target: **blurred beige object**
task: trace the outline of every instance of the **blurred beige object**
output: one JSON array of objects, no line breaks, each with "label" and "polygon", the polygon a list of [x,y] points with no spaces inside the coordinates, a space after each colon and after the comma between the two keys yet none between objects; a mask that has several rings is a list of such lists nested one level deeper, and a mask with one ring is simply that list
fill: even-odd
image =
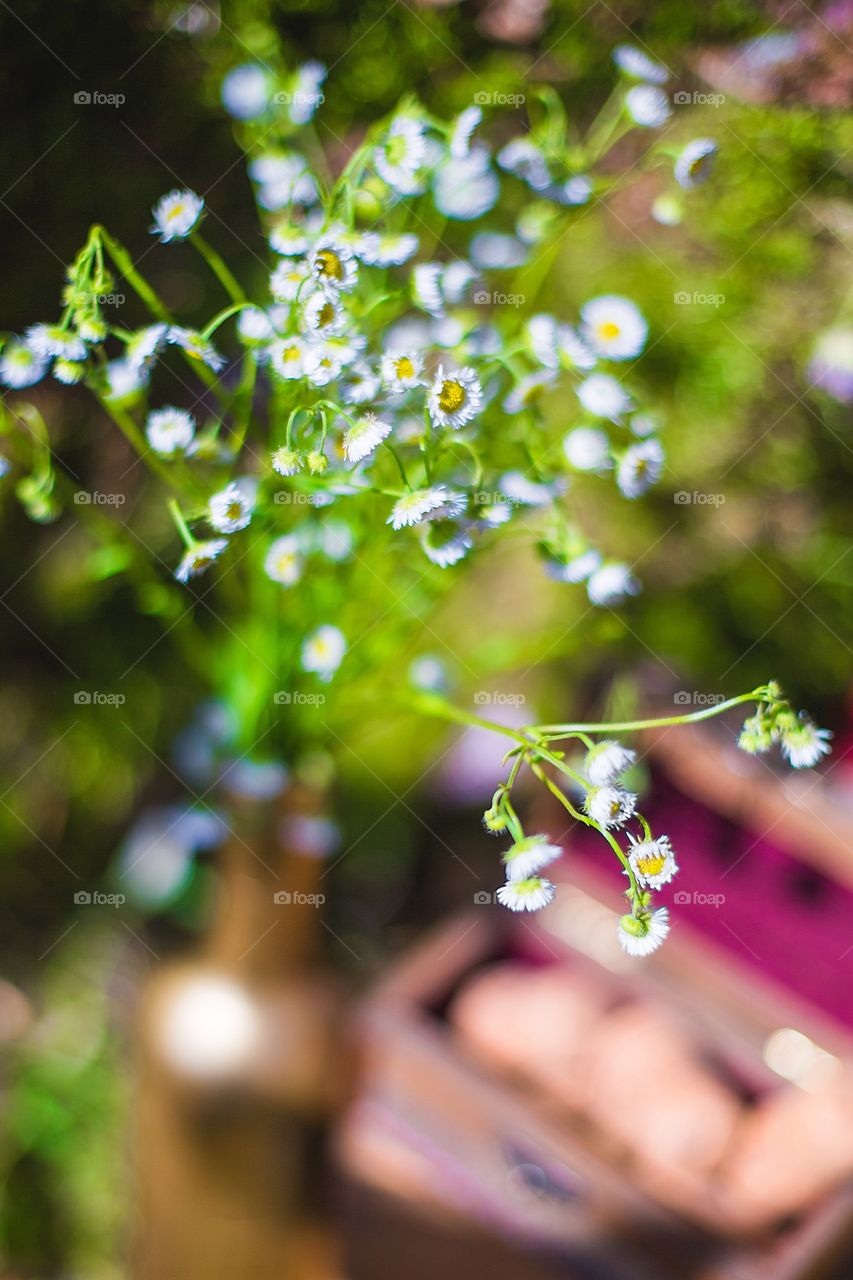
[{"label": "blurred beige object", "polygon": [[521,44],[530,42],[540,35],[543,29],[549,8],[549,0],[493,0],[479,17],[477,25],[483,34],[508,43]]},{"label": "blurred beige object", "polygon": [[8,1044],[20,1039],[29,1029],[33,1022],[34,1014],[32,1006],[26,996],[10,982],[0,979],[0,1044]]},{"label": "blurred beige object", "polygon": [[788,1086],[765,1098],[742,1123],[735,1146],[722,1171],[722,1185],[729,1212],[750,1228],[764,1225],[812,1203],[840,1181],[853,1175],[853,1076],[848,1072],[842,1081],[833,1082],[811,1093]]}]

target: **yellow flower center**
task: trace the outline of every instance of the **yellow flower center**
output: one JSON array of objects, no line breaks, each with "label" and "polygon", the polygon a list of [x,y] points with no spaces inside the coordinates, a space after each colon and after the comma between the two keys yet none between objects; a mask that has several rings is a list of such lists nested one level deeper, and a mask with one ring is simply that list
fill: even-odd
[{"label": "yellow flower center", "polygon": [[612,321],[606,321],[598,324],[598,333],[601,338],[605,340],[611,340],[617,338],[620,333],[620,329],[619,325]]},{"label": "yellow flower center", "polygon": [[658,854],[641,857],[636,860],[636,866],[641,875],[646,876],[657,876],[662,872],[666,864],[666,858],[662,855]]},{"label": "yellow flower center", "polygon": [[466,401],[466,392],[464,386],[456,380],[448,380],[443,382],[438,399],[438,405],[443,412],[450,413],[457,411]]},{"label": "yellow flower center", "polygon": [[332,250],[327,248],[319,251],[316,257],[316,261],[319,275],[328,278],[339,280],[344,278],[343,266],[340,257]]},{"label": "yellow flower center", "polygon": [[332,323],[335,317],[335,311],[333,305],[327,301],[323,305],[318,312],[317,317],[317,327],[324,327]]},{"label": "yellow flower center", "polygon": [[295,346],[291,346],[286,348],[285,348],[282,354],[282,358],[285,362],[298,360],[301,353],[299,348]]},{"label": "yellow flower center", "polygon": [[407,357],[403,357],[395,362],[395,372],[397,377],[401,380],[405,380],[414,376],[415,371],[413,362]]},{"label": "yellow flower center", "polygon": [[233,500],[226,506],[226,517],[232,521],[241,518],[242,514],[242,507],[239,501]]}]

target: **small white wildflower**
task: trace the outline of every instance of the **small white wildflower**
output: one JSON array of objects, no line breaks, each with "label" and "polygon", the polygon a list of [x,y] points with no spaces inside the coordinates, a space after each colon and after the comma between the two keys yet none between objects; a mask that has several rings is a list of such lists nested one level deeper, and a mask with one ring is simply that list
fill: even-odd
[{"label": "small white wildflower", "polygon": [[537,191],[545,191],[551,183],[551,176],[543,154],[539,147],[529,138],[518,138],[507,143],[497,155],[497,162],[501,168],[516,175]]},{"label": "small white wildflower", "polygon": [[286,338],[277,340],[270,344],[267,350],[270,363],[274,373],[284,380],[292,380],[302,378],[305,372],[305,362],[306,344],[300,337],[293,335]]},{"label": "small white wildflower", "polygon": [[639,884],[657,890],[671,881],[679,869],[669,839],[666,835],[637,842],[629,833],[630,848],[627,858]]},{"label": "small white wildflower", "polygon": [[262,207],[271,211],[276,211],[297,204],[310,205],[316,201],[318,194],[315,180],[307,169],[304,157],[294,152],[279,154],[270,153],[259,156],[249,164],[250,177],[259,185],[258,200]]},{"label": "small white wildflower", "polygon": [[617,929],[617,933],[620,945],[627,954],[636,957],[646,956],[658,949],[668,935],[670,929],[668,908],[662,907],[650,912],[645,910],[636,916],[630,914],[621,917]]},{"label": "small white wildflower", "polygon": [[144,328],[136,333],[127,344],[126,353],[126,360],[139,374],[147,376],[152,368],[157,356],[167,341],[169,326],[163,323],[158,323]]},{"label": "small white wildflower", "polygon": [[499,488],[502,494],[513,503],[529,506],[546,506],[552,503],[557,491],[554,485],[543,482],[534,481],[519,471],[511,471],[503,474],[499,481]]},{"label": "small white wildflower", "polygon": [[52,372],[55,379],[66,385],[73,385],[81,381],[85,372],[85,363],[58,358],[54,362]]},{"label": "small white wildflower", "polygon": [[783,723],[780,735],[781,740],[780,745],[782,753],[794,768],[809,768],[818,763],[823,756],[831,751],[829,740],[833,735],[829,730],[818,728],[809,718],[801,718],[794,724]]},{"label": "small white wildflower", "polygon": [[313,386],[322,387],[327,385],[338,377],[355,352],[345,345],[335,345],[334,341],[321,340],[307,345],[304,357],[304,375]]},{"label": "small white wildflower", "polygon": [[635,46],[627,43],[622,43],[615,47],[612,54],[614,61],[618,67],[628,75],[636,79],[659,85],[665,84],[669,78],[669,73],[666,67]]},{"label": "small white wildflower", "polygon": [[590,549],[570,558],[566,563],[563,570],[563,580],[569,583],[579,583],[590,577],[601,566],[601,555],[596,549]]},{"label": "small white wildflower", "polygon": [[351,463],[357,463],[370,455],[391,433],[392,425],[380,420],[372,413],[366,413],[345,432],[343,438],[343,450],[346,460]]},{"label": "small white wildflower", "polygon": [[569,432],[563,439],[563,451],[568,463],[576,470],[599,472],[609,469],[612,464],[610,456],[610,447],[607,435],[597,428],[579,427]]},{"label": "small white wildflower", "polygon": [[562,185],[558,187],[555,194],[560,203],[572,207],[583,205],[590,199],[593,189],[592,181],[585,175],[574,175],[566,180]]},{"label": "small white wildflower", "polygon": [[483,231],[473,237],[470,246],[470,257],[475,266],[481,269],[508,269],[523,265],[528,259],[528,248],[515,236],[496,232]]},{"label": "small white wildflower", "polygon": [[259,307],[246,307],[239,313],[237,321],[237,331],[241,340],[247,344],[265,341],[273,337],[274,330],[272,321],[269,315]]},{"label": "small white wildflower", "polygon": [[557,349],[562,366],[581,371],[588,371],[595,367],[597,360],[596,355],[570,325],[560,324],[557,330]]},{"label": "small white wildflower", "polygon": [[235,119],[243,121],[255,120],[264,115],[270,105],[272,84],[269,72],[259,64],[243,64],[235,67],[224,76],[220,90],[220,97],[225,110]]},{"label": "small white wildflower", "polygon": [[380,377],[367,364],[358,364],[350,372],[348,381],[342,385],[340,392],[342,403],[350,405],[360,405],[368,403],[377,397],[381,386]]},{"label": "small white wildflower", "polygon": [[225,366],[225,358],[217,352],[210,341],[204,338],[196,331],[180,326],[173,325],[167,330],[166,337],[167,343],[177,345],[190,357],[202,362],[215,372],[219,371]]},{"label": "small white wildflower", "polygon": [[420,308],[437,317],[442,317],[445,313],[445,302],[441,288],[442,273],[443,269],[441,265],[436,263],[420,263],[415,266],[412,273],[412,288],[414,301]]},{"label": "small white wildflower", "polygon": [[627,447],[620,460],[617,469],[617,484],[624,497],[635,499],[643,494],[660,479],[664,462],[664,453],[661,443],[655,438],[650,438]]},{"label": "small white wildflower", "polygon": [[591,415],[616,421],[620,419],[630,406],[630,398],[624,387],[611,375],[599,373],[592,373],[577,388],[577,396],[582,405]]},{"label": "small white wildflower", "polygon": [[587,776],[594,786],[603,786],[616,781],[629,769],[636,759],[636,753],[631,749],[626,748],[616,741],[605,740],[594,745],[587,754],[584,767]]},{"label": "small white wildflower", "polygon": [[462,221],[471,221],[483,216],[495,206],[500,192],[500,184],[497,176],[491,167],[489,152],[484,148],[477,148],[461,159],[450,158],[436,170],[433,180],[433,197],[436,208],[446,217]]},{"label": "small white wildflower", "polygon": [[298,540],[293,534],[279,536],[271,543],[264,560],[264,571],[271,580],[283,586],[291,587],[301,579],[303,563]]},{"label": "small white wildflower", "polygon": [[194,437],[196,428],[195,420],[189,412],[170,406],[149,413],[146,423],[146,436],[152,449],[163,456],[172,456],[178,451],[187,449]]},{"label": "small white wildflower", "polygon": [[427,397],[428,411],[434,427],[446,427],[455,430],[465,425],[475,417],[481,406],[482,392],[479,380],[474,370],[468,367],[446,375],[441,365]]},{"label": "small white wildflower", "polygon": [[429,561],[440,568],[448,568],[460,562],[473,547],[473,539],[469,526],[457,524],[451,521],[441,521],[425,526],[421,539],[422,548]]},{"label": "small white wildflower", "polygon": [[178,581],[185,583],[207,570],[210,566],[222,553],[228,545],[227,539],[222,538],[207,541],[197,542],[186,552],[174,574]]},{"label": "small white wildflower", "polygon": [[14,340],[4,347],[0,359],[0,381],[7,387],[18,389],[33,385],[43,378],[48,366],[48,360],[38,356],[25,341]]},{"label": "small white wildflower", "polygon": [[545,835],[533,835],[517,841],[502,855],[508,881],[526,880],[560,857],[563,851],[561,847],[550,843]]},{"label": "small white wildflower", "polygon": [[630,88],[625,97],[625,106],[633,122],[642,127],[656,128],[662,126],[670,119],[672,112],[668,99],[661,89],[644,84]]},{"label": "small white wildflower", "polygon": [[520,379],[504,399],[502,407],[507,414],[515,414],[532,407],[540,401],[555,381],[556,375],[553,371],[545,369],[527,375]]},{"label": "small white wildflower", "polygon": [[529,318],[525,327],[525,334],[531,353],[536,361],[545,368],[556,370],[559,366],[559,358],[557,348],[557,339],[558,325],[554,316],[540,313]]},{"label": "small white wildflower", "polygon": [[329,680],[338,668],[347,650],[346,640],[342,632],[334,625],[326,624],[316,629],[306,640],[302,649],[302,666],[305,671],[314,672],[324,680]]},{"label": "small white wildflower", "polygon": [[363,245],[359,255],[365,264],[383,267],[402,265],[417,253],[419,245],[418,237],[412,233],[401,233],[399,234],[380,234]]},{"label": "small white wildflower", "polygon": [[315,60],[310,60],[299,67],[293,82],[289,97],[288,112],[291,122],[297,125],[304,125],[310,122],[318,108],[325,99],[321,90],[328,73],[324,64]]},{"label": "small white wildflower", "polygon": [[428,488],[412,491],[405,494],[396,502],[386,522],[396,530],[409,526],[416,525],[429,518],[437,518],[436,513],[447,511],[449,503],[453,503],[458,496],[441,484]]},{"label": "small white wildflower", "polygon": [[635,413],[631,415],[628,425],[631,431],[637,436],[644,438],[653,434],[659,429],[659,423],[654,415],[646,413]]},{"label": "small white wildflower", "polygon": [[418,352],[412,351],[407,352],[393,350],[385,353],[381,360],[380,371],[382,380],[389,393],[393,395],[401,395],[415,387],[423,385],[423,358]]},{"label": "small white wildflower", "polygon": [[602,607],[607,607],[617,604],[626,597],[638,594],[641,586],[625,564],[614,562],[604,564],[590,575],[587,584],[588,597],[593,604]]},{"label": "small white wildflower", "polygon": [[105,372],[107,386],[105,397],[109,402],[118,403],[131,399],[141,390],[144,384],[144,374],[127,359],[117,359],[108,362]]},{"label": "small white wildflower", "polygon": [[301,261],[294,262],[286,259],[277,265],[270,277],[270,291],[273,298],[279,302],[292,302],[299,296],[300,290],[304,290],[309,277],[306,265]]},{"label": "small white wildflower", "polygon": [[674,168],[674,175],[681,188],[691,189],[703,183],[709,177],[718,153],[718,146],[711,138],[700,138],[692,141],[686,145],[676,160]]},{"label": "small white wildflower", "polygon": [[633,793],[618,785],[608,784],[601,786],[594,786],[587,791],[584,801],[584,811],[604,830],[621,826],[633,816],[638,797]]},{"label": "small white wildflower", "polygon": [[310,335],[325,338],[339,335],[347,325],[347,314],[334,295],[318,290],[307,299],[303,308],[303,319],[305,328]]},{"label": "small white wildflower", "polygon": [[304,458],[302,454],[284,445],[274,452],[271,459],[271,465],[276,472],[283,476],[293,476],[304,470]]},{"label": "small white wildflower", "polygon": [[252,517],[252,503],[247,493],[237,483],[231,483],[224,489],[211,497],[208,504],[208,517],[212,526],[220,533],[229,534],[242,530],[248,526]]},{"label": "small white wildflower", "polygon": [[350,247],[331,236],[319,238],[312,248],[308,258],[308,268],[310,274],[320,287],[332,293],[352,291],[357,283],[358,273],[358,263]]},{"label": "small white wildflower", "polygon": [[83,361],[86,356],[86,345],[77,334],[59,325],[36,324],[27,329],[24,340],[38,359],[62,358],[72,361]]},{"label": "small white wildflower", "polygon": [[393,189],[401,194],[414,194],[423,188],[417,174],[425,162],[427,151],[427,142],[421,122],[409,116],[398,116],[392,122],[384,139],[374,151],[374,163],[381,178]]},{"label": "small white wildflower", "polygon": [[416,688],[424,691],[437,692],[442,692],[447,690],[449,683],[447,669],[442,659],[432,654],[425,654],[413,660],[409,667],[408,675],[410,683]]},{"label": "small white wildflower", "polygon": [[617,361],[633,358],[641,352],[647,339],[648,326],[640,311],[632,301],[619,295],[603,295],[589,300],[581,309],[582,331],[584,339],[596,354],[604,358]]},{"label": "small white wildflower", "polygon": [[470,263],[462,259],[456,259],[450,263],[443,269],[441,279],[441,290],[445,301],[451,304],[457,304],[463,301],[470,285],[477,279],[477,273]]},{"label": "small white wildflower", "polygon": [[550,904],[554,897],[555,891],[554,885],[549,880],[536,876],[532,876],[526,879],[509,881],[497,889],[496,896],[500,904],[513,911],[536,911]]},{"label": "small white wildflower", "polygon": [[303,227],[287,223],[281,223],[272,229],[269,235],[269,245],[277,253],[285,257],[301,257],[307,253],[309,245],[309,241]]},{"label": "small white wildflower", "polygon": [[470,142],[473,132],[482,121],[483,115],[481,107],[474,105],[463,110],[454,122],[450,137],[449,148],[451,156],[458,159],[467,156],[470,150]]},{"label": "small white wildflower", "polygon": [[165,243],[188,236],[200,219],[204,206],[204,199],[190,190],[173,190],[162,197],[153,208],[154,225],[150,229],[152,233],[160,236],[161,242]]}]

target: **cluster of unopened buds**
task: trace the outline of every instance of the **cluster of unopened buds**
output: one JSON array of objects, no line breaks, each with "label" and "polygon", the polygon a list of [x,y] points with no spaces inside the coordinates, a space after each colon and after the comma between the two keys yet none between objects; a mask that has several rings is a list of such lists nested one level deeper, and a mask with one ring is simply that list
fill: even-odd
[{"label": "cluster of unopened buds", "polygon": [[[520,732],[491,723],[487,726],[516,739],[517,744],[506,754],[512,765],[508,780],[499,787],[483,820],[489,832],[508,832],[514,840],[502,857],[506,881],[497,891],[497,900],[512,911],[535,911],[551,903],[556,886],[542,874],[564,851],[543,834],[526,835],[511,802],[512,786],[525,763],[576,820],[599,832],[611,847],[630,883],[626,895],[631,909],[619,919],[617,931],[620,945],[631,956],[646,956],[657,949],[670,931],[669,908],[653,904],[653,894],[671,882],[679,869],[669,836],[654,833],[638,809],[639,795],[624,785],[624,778],[636,761],[636,752],[613,738],[594,739],[590,734],[609,728],[603,725],[533,726]],[[795,713],[774,681],[766,686],[695,713],[609,727],[624,730],[682,724],[707,719],[743,702],[756,701],[757,710],[746,722],[739,738],[740,747],[751,754],[778,745],[789,763],[797,768],[812,767],[829,751],[829,731],[818,728],[808,716]],[[569,764],[554,743],[572,739],[586,748],[582,762]],[[618,837],[626,835],[624,846]],[[636,832],[627,829],[635,823]]]}]

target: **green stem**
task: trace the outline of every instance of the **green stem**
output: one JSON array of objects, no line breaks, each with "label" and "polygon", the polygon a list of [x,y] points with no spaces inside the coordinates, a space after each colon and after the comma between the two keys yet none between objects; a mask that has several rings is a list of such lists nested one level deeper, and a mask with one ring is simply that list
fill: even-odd
[{"label": "green stem", "polygon": [[157,320],[167,324],[174,324],[174,319],[156,293],[135,268],[132,258],[125,248],[107,232],[103,226],[97,225],[91,230],[104,244],[117,268]]},{"label": "green stem", "polygon": [[712,718],[738,705],[752,701],[759,701],[767,695],[767,688],[763,686],[751,692],[734,697],[700,711],[667,717],[640,719],[631,721],[615,722],[546,725],[536,726],[537,732],[550,737],[573,736],[580,733],[628,732],[694,723]]},{"label": "green stem", "polygon": [[215,275],[234,303],[244,303],[248,300],[241,286],[216,250],[197,232],[192,232],[189,238]]}]

